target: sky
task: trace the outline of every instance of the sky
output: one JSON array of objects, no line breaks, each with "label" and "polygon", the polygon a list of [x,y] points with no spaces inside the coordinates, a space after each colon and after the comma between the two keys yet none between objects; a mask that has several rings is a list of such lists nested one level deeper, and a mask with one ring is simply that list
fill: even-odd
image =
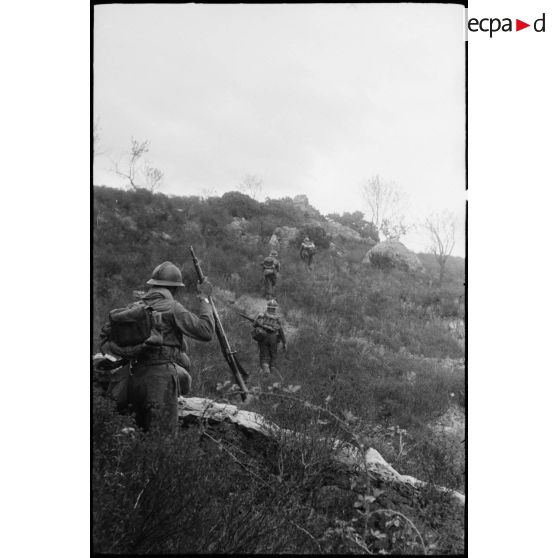
[{"label": "sky", "polygon": [[[94,117],[98,122],[100,144],[94,165],[94,184],[124,187],[125,181],[113,172],[114,161],[124,161],[131,138],[150,141],[149,162],[165,173],[160,191],[168,194],[201,195],[219,194],[235,189],[247,174],[260,176],[264,184],[261,199],[307,194],[311,204],[324,213],[360,210],[368,213],[359,188],[373,175],[395,184],[407,197],[406,217],[408,222],[418,222],[428,213],[450,210],[460,219],[454,254],[464,256],[465,156],[465,54],[463,38],[463,7],[455,5],[401,4],[219,5],[95,5],[94,38]],[[417,229],[402,240],[415,251],[428,249],[426,237]]]}]

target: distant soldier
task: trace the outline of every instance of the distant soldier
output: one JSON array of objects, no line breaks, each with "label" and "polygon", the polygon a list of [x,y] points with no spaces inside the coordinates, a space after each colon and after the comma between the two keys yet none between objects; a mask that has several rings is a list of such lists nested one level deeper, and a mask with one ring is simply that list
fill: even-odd
[{"label": "distant soldier", "polygon": [[272,250],[268,256],[261,263],[264,277],[265,291],[264,296],[268,299],[274,298],[275,287],[277,280],[277,275],[280,270],[280,263],[277,258],[278,254],[276,250]]},{"label": "distant soldier", "polygon": [[259,344],[260,372],[263,374],[276,373],[275,363],[277,358],[277,349],[279,340],[283,345],[283,350],[287,349],[286,339],[280,319],[276,314],[278,306],[276,301],[273,299],[268,302],[266,312],[259,314],[254,321],[252,336]]},{"label": "distant soldier", "polygon": [[310,240],[308,236],[306,236],[303,241],[300,248],[300,257],[302,260],[307,262],[308,267],[312,267],[312,262],[314,255],[316,252],[316,247],[314,243]]}]

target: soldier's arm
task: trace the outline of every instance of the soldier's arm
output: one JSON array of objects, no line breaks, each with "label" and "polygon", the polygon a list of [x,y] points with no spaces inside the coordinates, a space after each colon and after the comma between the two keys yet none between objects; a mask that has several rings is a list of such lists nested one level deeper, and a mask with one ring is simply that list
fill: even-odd
[{"label": "soldier's arm", "polygon": [[200,300],[200,311],[198,316],[184,308],[180,303],[176,302],[173,308],[174,317],[178,328],[187,336],[199,341],[211,341],[215,327],[214,319],[211,305],[203,300]]}]

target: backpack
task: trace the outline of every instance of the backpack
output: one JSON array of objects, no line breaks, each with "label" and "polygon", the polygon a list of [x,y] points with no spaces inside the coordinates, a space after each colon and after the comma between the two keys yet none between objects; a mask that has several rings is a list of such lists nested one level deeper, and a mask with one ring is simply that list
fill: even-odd
[{"label": "backpack", "polygon": [[124,358],[131,359],[137,358],[146,347],[162,345],[163,340],[161,332],[161,313],[153,311],[152,307],[148,306],[144,301],[140,300],[132,303],[124,308],[113,309],[109,313],[109,323],[103,327],[101,335],[102,340],[101,347],[105,345],[110,353]]},{"label": "backpack", "polygon": [[256,318],[252,332],[252,338],[259,342],[265,340],[270,333],[274,333],[278,328],[278,319],[264,315],[261,315]]},{"label": "backpack", "polygon": [[264,259],[263,263],[264,271],[264,275],[268,275],[275,274],[275,267],[276,263],[274,258],[270,256],[269,256]]},{"label": "backpack", "polygon": [[303,252],[305,252],[308,254],[314,254],[316,251],[316,246],[312,243],[307,245],[303,243],[301,247]]}]

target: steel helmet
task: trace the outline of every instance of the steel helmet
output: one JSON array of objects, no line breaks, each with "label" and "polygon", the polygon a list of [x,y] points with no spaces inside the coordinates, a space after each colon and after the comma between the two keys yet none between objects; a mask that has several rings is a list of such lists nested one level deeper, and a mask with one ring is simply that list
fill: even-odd
[{"label": "steel helmet", "polygon": [[147,284],[157,286],[183,286],[181,271],[175,265],[168,261],[165,261],[154,269],[150,280],[147,281]]},{"label": "steel helmet", "polygon": [[276,257],[278,256],[278,252],[276,250],[272,250],[270,253],[271,256]]},{"label": "steel helmet", "polygon": [[276,300],[274,299],[272,299],[268,301],[267,306],[268,309],[274,309],[278,308],[278,304]]},{"label": "steel helmet", "polygon": [[304,239],[305,242],[309,242],[310,240],[308,236],[307,235]]}]

